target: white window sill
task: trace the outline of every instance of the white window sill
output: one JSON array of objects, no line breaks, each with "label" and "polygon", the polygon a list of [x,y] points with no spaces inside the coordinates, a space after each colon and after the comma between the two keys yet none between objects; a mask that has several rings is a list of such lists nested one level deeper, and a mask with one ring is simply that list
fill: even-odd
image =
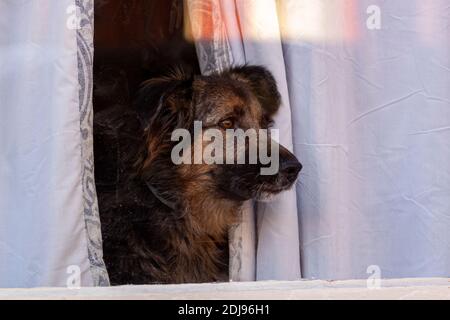
[{"label": "white window sill", "polygon": [[203,284],[161,285],[129,286],[73,289],[61,288],[6,289],[0,289],[0,299],[238,299],[369,299],[450,299],[450,278],[416,278],[414,279],[397,279],[381,280],[381,287],[377,289],[368,289],[366,280],[327,281],[319,280],[245,282]]}]

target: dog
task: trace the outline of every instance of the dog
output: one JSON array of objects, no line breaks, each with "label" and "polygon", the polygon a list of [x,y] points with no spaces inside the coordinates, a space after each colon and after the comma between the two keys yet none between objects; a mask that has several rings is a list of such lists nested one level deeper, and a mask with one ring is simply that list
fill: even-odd
[{"label": "dog", "polygon": [[[113,285],[128,284],[217,282],[228,280],[228,231],[231,226],[239,222],[242,206],[245,201],[279,193],[292,187],[302,167],[296,157],[283,146],[279,146],[279,171],[273,175],[261,175],[260,170],[265,165],[259,162],[251,164],[173,164],[172,151],[175,143],[170,135],[177,129],[192,131],[194,121],[202,121],[203,127],[224,131],[232,129],[268,129],[272,124],[272,119],[280,107],[281,100],[275,79],[269,71],[261,66],[245,65],[206,76],[189,74],[178,69],[169,75],[144,81],[133,108],[117,106],[97,114],[94,120],[95,175],[102,229],[104,259]],[[248,142],[242,152],[248,153],[250,147]],[[275,144],[269,138],[267,144]]]}]

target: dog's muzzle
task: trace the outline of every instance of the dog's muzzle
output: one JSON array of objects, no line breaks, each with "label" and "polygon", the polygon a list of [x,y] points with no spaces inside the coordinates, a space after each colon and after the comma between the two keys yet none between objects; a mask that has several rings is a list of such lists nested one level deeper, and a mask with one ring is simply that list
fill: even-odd
[{"label": "dog's muzzle", "polygon": [[295,156],[288,150],[284,147],[280,145],[280,166],[278,176],[280,187],[288,187],[294,183],[298,176],[302,168],[301,164]]}]

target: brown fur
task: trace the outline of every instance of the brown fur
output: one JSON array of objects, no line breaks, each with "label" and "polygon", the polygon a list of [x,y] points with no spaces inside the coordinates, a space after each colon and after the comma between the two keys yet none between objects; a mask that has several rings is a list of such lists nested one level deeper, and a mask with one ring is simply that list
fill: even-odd
[{"label": "brown fur", "polygon": [[274,79],[264,68],[248,66],[209,76],[186,75],[180,69],[167,76],[146,81],[136,102],[136,110],[130,110],[119,107],[97,116],[95,122],[95,132],[96,168],[101,168],[96,174],[103,233],[105,261],[113,284],[138,283],[171,283],[223,281],[228,279],[228,247],[227,236],[230,226],[239,221],[241,207],[244,201],[269,193],[277,193],[290,187],[296,178],[301,166],[293,155],[284,148],[280,148],[281,171],[277,175],[264,177],[259,174],[260,165],[241,165],[173,164],[170,157],[174,143],[170,138],[172,131],[178,128],[192,130],[193,120],[202,120],[204,127],[220,128],[223,119],[232,118],[236,128],[267,128],[273,115],[278,109],[280,100]]}]

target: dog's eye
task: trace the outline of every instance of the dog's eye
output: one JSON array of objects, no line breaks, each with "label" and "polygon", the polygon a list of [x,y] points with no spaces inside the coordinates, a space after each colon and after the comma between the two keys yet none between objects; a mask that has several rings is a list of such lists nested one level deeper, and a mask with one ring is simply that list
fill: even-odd
[{"label": "dog's eye", "polygon": [[223,120],[219,122],[219,126],[224,129],[230,129],[234,128],[234,119],[230,118]]}]

